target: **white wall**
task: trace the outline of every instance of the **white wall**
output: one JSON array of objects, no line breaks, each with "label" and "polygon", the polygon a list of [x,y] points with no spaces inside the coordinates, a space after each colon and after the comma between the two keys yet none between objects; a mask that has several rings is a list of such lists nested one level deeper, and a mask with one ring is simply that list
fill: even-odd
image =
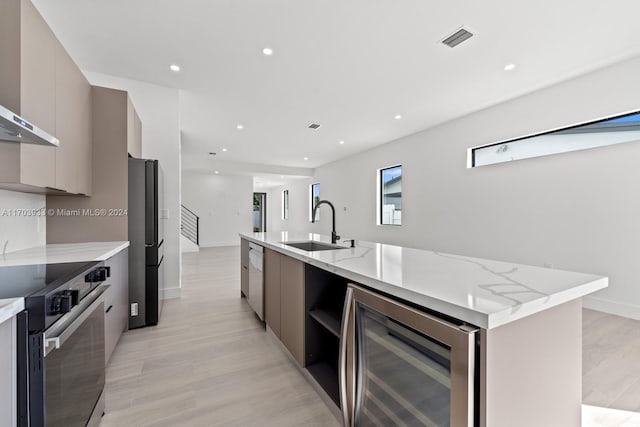
[{"label": "white wall", "polygon": [[[252,176],[219,174],[219,175],[184,171],[182,178],[182,203],[200,217],[200,247],[239,245],[239,232],[251,232],[252,214],[253,180]],[[270,200],[266,201],[269,207]]]},{"label": "white wall", "polygon": [[164,233],[165,240],[164,265],[165,281],[164,298],[179,297],[181,284],[180,219],[181,160],[179,110],[179,91],[175,89],[97,73],[84,72],[91,84],[128,91],[142,123],[142,158],[158,159],[164,173],[164,203],[169,212],[169,218],[165,219]]},{"label": "white wall", "polygon": [[[538,265],[549,263],[555,268],[607,275],[610,279],[610,287],[584,300],[587,306],[640,319],[640,176],[640,142],[635,142],[470,169],[466,167],[467,148],[612,115],[640,109],[640,59],[634,59],[400,139],[366,152],[316,169],[315,178],[321,185],[322,198],[331,200],[337,207],[337,231],[341,236]],[[376,225],[376,169],[395,164],[403,164],[403,223],[401,227]],[[325,216],[319,230],[326,235],[331,227]],[[297,219],[290,224],[296,229],[306,226]],[[307,224],[305,230],[315,229]]]},{"label": "white wall", "polygon": [[42,246],[46,244],[46,216],[29,216],[28,213],[39,211],[45,208],[46,202],[46,196],[32,194],[0,190],[0,256],[4,253],[11,252],[36,246]]},{"label": "white wall", "polygon": [[[283,231],[298,232],[306,232],[310,230],[318,230],[326,234],[330,234],[331,229],[330,216],[330,212],[328,208],[324,206],[321,207],[320,220],[318,224],[311,224],[309,220],[309,213],[310,197],[309,186],[316,181],[311,177],[307,179],[297,179],[286,185],[281,187],[277,187],[267,190],[267,230],[277,232]],[[287,220],[282,220],[282,194],[284,190],[289,190],[289,215]],[[324,192],[321,185],[320,193],[322,198],[324,198]]]}]

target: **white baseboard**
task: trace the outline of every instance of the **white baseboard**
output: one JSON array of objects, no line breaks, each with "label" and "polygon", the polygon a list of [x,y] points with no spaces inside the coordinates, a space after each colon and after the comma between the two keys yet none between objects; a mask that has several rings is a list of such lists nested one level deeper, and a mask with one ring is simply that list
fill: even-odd
[{"label": "white baseboard", "polygon": [[181,298],[181,288],[169,288],[163,290],[162,299],[164,300]]},{"label": "white baseboard", "polygon": [[583,307],[623,317],[640,320],[640,306],[636,305],[623,303],[606,299],[590,296],[583,297]]},{"label": "white baseboard", "polygon": [[190,253],[199,252],[199,247],[195,245],[192,247],[185,247],[183,246],[181,251],[183,252],[181,253]]},{"label": "white baseboard", "polygon": [[186,238],[185,236],[181,235],[180,236],[180,245],[181,251],[182,253],[197,252],[199,251],[199,246],[194,243]]},{"label": "white baseboard", "polygon": [[201,242],[200,247],[220,247],[235,246],[239,246],[240,244],[240,240],[238,239],[239,240],[229,241],[224,241],[212,242],[202,243]]}]

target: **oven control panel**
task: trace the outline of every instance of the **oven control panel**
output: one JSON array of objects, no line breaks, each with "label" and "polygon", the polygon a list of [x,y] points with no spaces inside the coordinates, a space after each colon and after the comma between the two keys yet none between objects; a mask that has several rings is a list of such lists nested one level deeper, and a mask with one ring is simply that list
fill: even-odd
[{"label": "oven control panel", "polygon": [[68,312],[75,306],[79,303],[79,299],[80,291],[76,289],[69,289],[56,293],[51,299],[51,304],[49,312],[50,315],[64,314]]}]

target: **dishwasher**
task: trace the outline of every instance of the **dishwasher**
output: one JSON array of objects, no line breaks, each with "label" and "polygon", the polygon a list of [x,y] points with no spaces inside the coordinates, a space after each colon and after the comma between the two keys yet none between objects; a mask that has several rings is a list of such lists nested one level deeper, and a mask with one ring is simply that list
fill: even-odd
[{"label": "dishwasher", "polygon": [[249,304],[260,319],[264,321],[264,295],[263,272],[263,247],[253,243],[249,243],[249,291],[248,300]]}]

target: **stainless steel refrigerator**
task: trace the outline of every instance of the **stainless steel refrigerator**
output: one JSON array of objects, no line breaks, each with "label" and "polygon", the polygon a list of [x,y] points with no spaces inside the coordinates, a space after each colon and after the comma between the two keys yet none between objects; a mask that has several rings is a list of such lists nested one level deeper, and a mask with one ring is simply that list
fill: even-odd
[{"label": "stainless steel refrigerator", "polygon": [[163,181],[162,171],[157,160],[150,160],[129,158],[128,170],[129,176],[128,210],[129,226],[128,224],[130,245],[129,252],[129,328],[137,328],[157,324],[162,310],[163,268],[162,264],[164,249],[163,226],[159,214],[162,209]]}]

